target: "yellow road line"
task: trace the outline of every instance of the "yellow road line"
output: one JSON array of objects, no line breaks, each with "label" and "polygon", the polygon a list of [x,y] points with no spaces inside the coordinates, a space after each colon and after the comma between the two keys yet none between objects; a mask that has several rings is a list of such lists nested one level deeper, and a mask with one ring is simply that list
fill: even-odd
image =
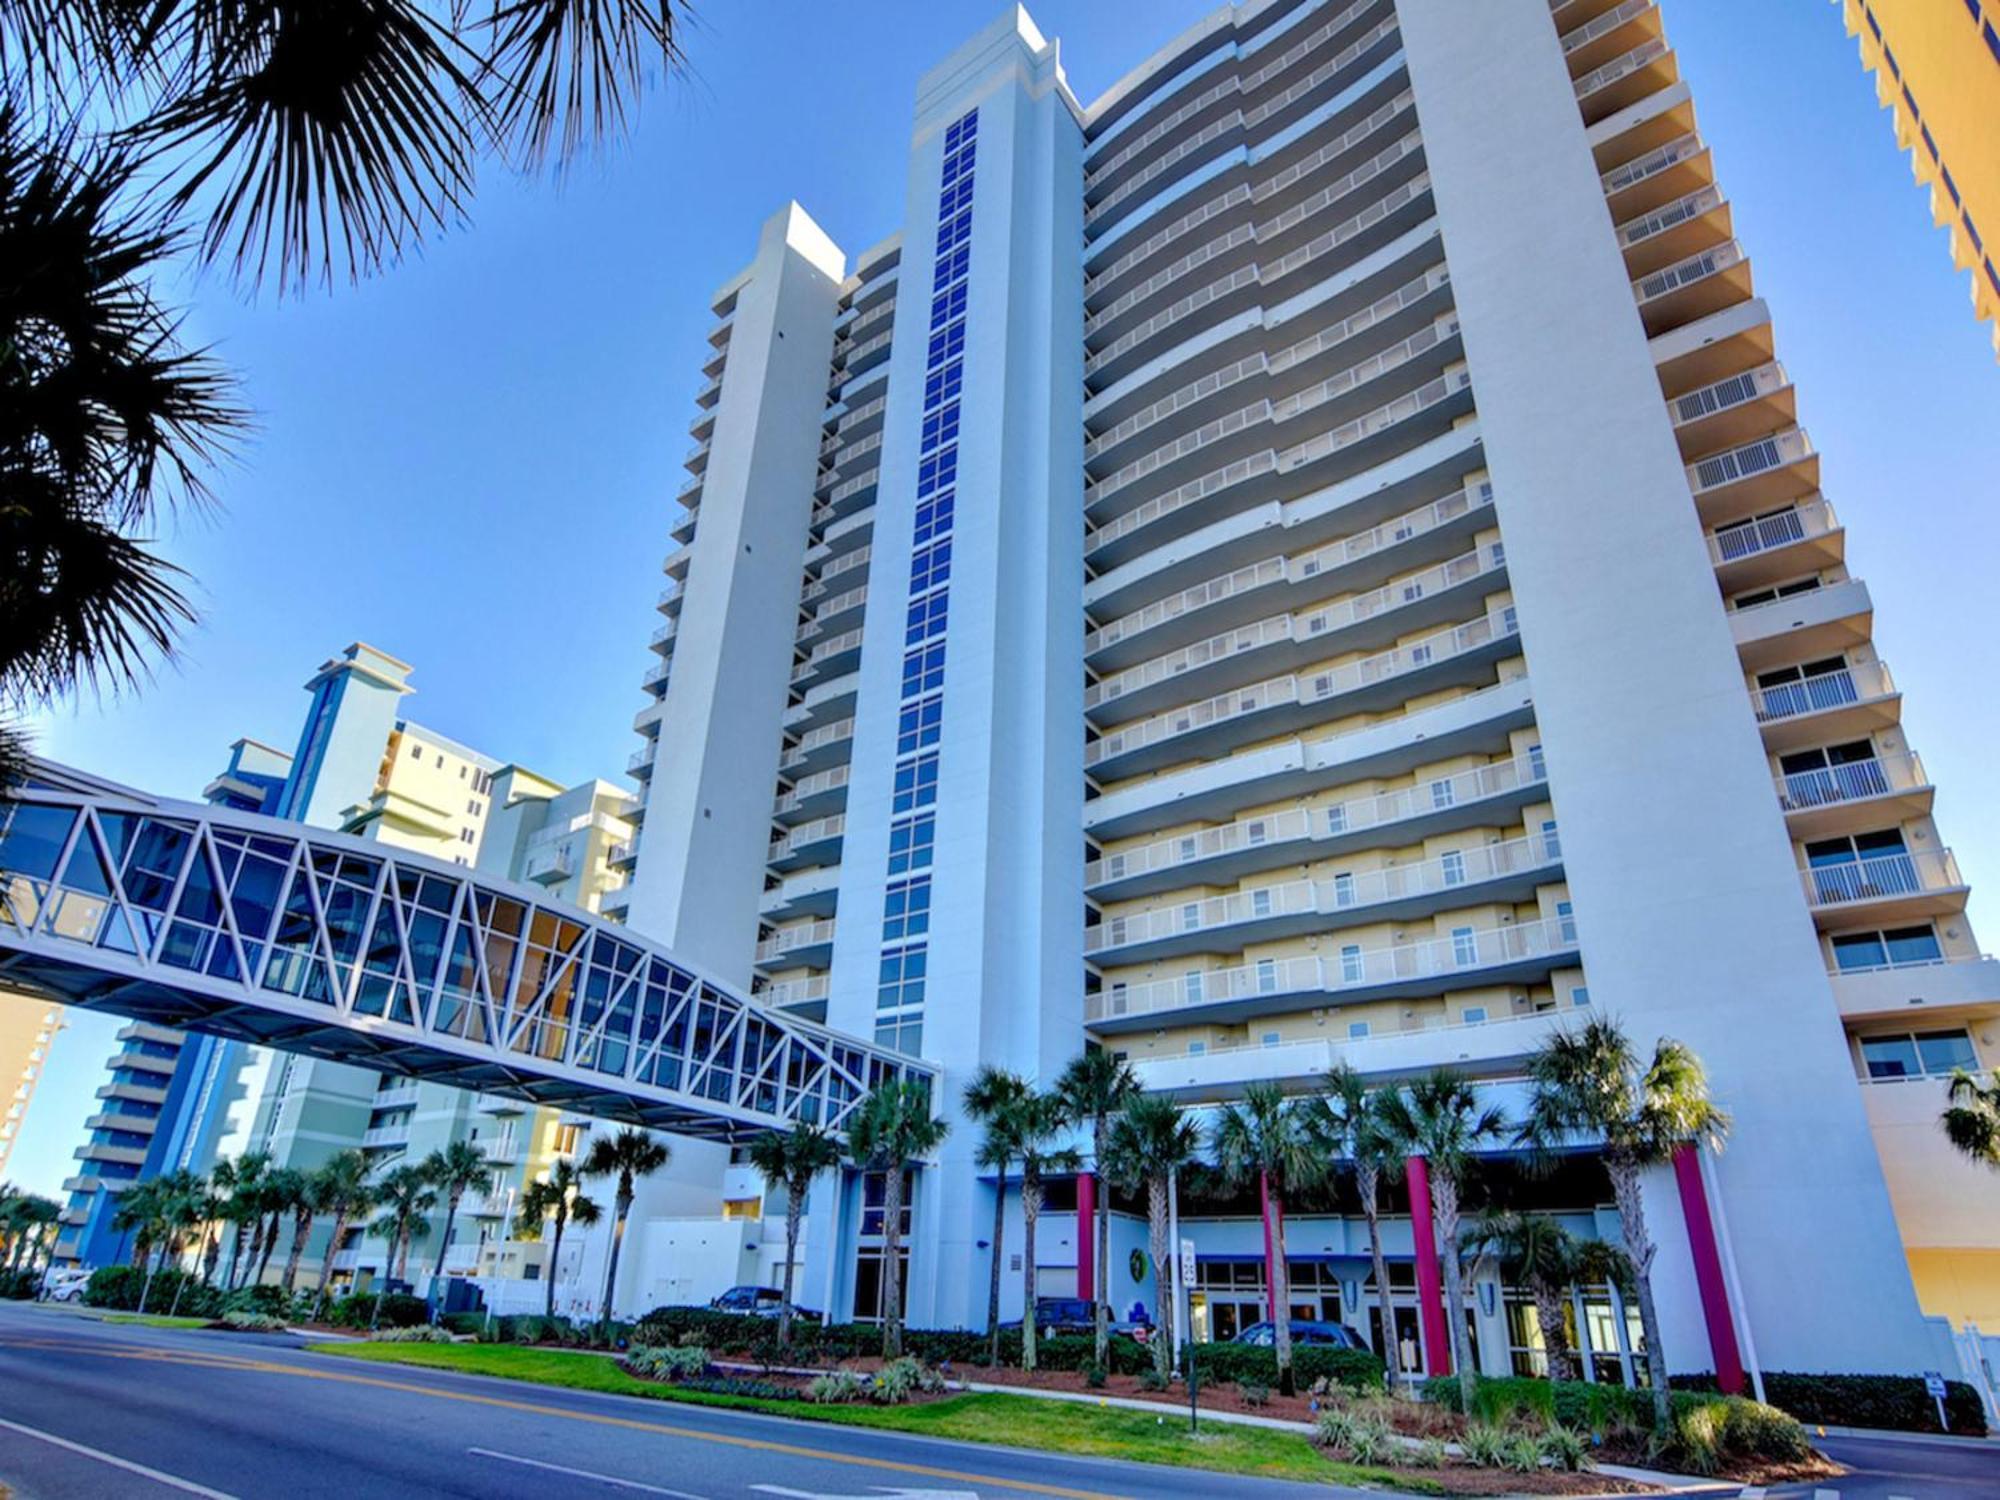
[{"label": "yellow road line", "polygon": [[66,1341],[0,1339],[0,1349],[31,1348],[258,1373],[269,1373],[365,1386],[520,1412],[822,1461],[958,1482],[985,1485],[1068,1500],[1122,1500],[1114,1495],[914,1463],[831,1452],[778,1441],[708,1432],[656,1422],[574,1410],[495,1396],[448,1390],[378,1377],[335,1371],[305,1369],[281,1363],[235,1356],[127,1345],[115,1346]]}]

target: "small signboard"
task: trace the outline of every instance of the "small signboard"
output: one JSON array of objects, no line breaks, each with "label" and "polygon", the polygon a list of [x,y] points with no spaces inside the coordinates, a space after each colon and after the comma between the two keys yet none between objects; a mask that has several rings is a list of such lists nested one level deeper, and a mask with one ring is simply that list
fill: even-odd
[{"label": "small signboard", "polygon": [[1923,1377],[1927,1393],[1933,1400],[1936,1406],[1940,1430],[1946,1432],[1950,1431],[1945,1407],[1946,1383],[1942,1373],[1937,1371],[1925,1371]]},{"label": "small signboard", "polygon": [[1191,1287],[1196,1282],[1196,1249],[1195,1242],[1189,1239],[1181,1239],[1179,1246],[1179,1274],[1183,1286]]}]

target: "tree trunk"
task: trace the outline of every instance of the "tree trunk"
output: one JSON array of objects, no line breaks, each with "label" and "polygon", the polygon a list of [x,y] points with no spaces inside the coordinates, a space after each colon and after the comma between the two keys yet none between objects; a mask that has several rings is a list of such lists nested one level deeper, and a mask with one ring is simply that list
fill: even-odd
[{"label": "tree trunk", "polygon": [[1164,1384],[1170,1377],[1174,1321],[1174,1300],[1168,1293],[1169,1258],[1168,1234],[1169,1186],[1165,1175],[1156,1175],[1148,1181],[1148,1221],[1150,1250],[1154,1265],[1154,1315],[1153,1348],[1155,1371]]},{"label": "tree trunk", "polygon": [[447,1256],[456,1215],[464,1192],[463,1188],[452,1188],[447,1196],[447,1211],[441,1242],[434,1264],[429,1293],[442,1301],[439,1290],[444,1274],[444,1263]]},{"label": "tree trunk", "polygon": [[1039,1170],[1030,1170],[1024,1163],[1022,1195],[1024,1223],[1023,1322],[1023,1370],[1032,1372],[1037,1366],[1038,1327],[1036,1246],[1038,1218],[1043,1199]]},{"label": "tree trunk", "polygon": [[1283,1233],[1283,1206],[1280,1186],[1267,1178],[1265,1229],[1271,1246],[1269,1266],[1275,1311],[1274,1338],[1279,1392],[1288,1397],[1297,1393],[1292,1364],[1292,1343],[1290,1331],[1289,1281]]},{"label": "tree trunk", "polygon": [[265,1224],[260,1254],[255,1276],[256,1284],[262,1284],[267,1273],[270,1260],[274,1253],[279,1231],[280,1215],[279,1211],[273,1211]]},{"label": "tree trunk", "polygon": [[622,1180],[615,1199],[615,1217],[613,1237],[608,1255],[601,1310],[601,1328],[608,1345],[613,1312],[612,1307],[617,1272],[628,1215],[633,1199],[633,1193],[630,1184]]},{"label": "tree trunk", "polygon": [[796,1252],[802,1203],[808,1185],[795,1181],[787,1184],[788,1197],[785,1230],[786,1253],[782,1276],[781,1301],[778,1330],[778,1347],[781,1352],[789,1353],[793,1318],[793,1298]]},{"label": "tree trunk", "polygon": [[554,1320],[555,1277],[560,1254],[560,1248],[565,1226],[566,1214],[560,1205],[555,1214],[550,1256],[545,1283],[545,1319]]},{"label": "tree trunk", "polygon": [[346,1209],[337,1209],[332,1232],[323,1258],[311,1313],[311,1321],[319,1322],[327,1299],[333,1267],[333,1262],[346,1229],[348,1216]]},{"label": "tree trunk", "polygon": [[1433,1161],[1431,1179],[1432,1197],[1443,1268],[1448,1342],[1454,1366],[1460,1380],[1461,1410],[1470,1416],[1477,1383],[1477,1372],[1471,1365],[1466,1333],[1459,1237],[1459,1207],[1458,1186],[1454,1178]]},{"label": "tree trunk", "polygon": [[315,1216],[311,1209],[294,1217],[294,1232],[282,1281],[283,1288],[289,1298],[294,1292],[297,1276],[305,1247],[310,1235]]},{"label": "tree trunk", "polygon": [[1093,1196],[1093,1224],[1079,1227],[1079,1232],[1093,1234],[1095,1246],[1093,1285],[1090,1291],[1094,1305],[1094,1363],[1098,1369],[1108,1371],[1108,1269],[1106,1263],[1108,1252],[1108,1201],[1109,1185],[1101,1174],[1100,1167],[1106,1156],[1107,1116],[1099,1114],[1094,1119],[1092,1172],[1096,1178]]},{"label": "tree trunk", "polygon": [[[174,1294],[170,1306],[169,1317],[178,1316],[178,1307],[184,1293],[188,1277],[184,1267],[176,1265],[172,1267],[179,1273],[176,1279]],[[177,1245],[170,1251],[177,1261],[181,1253],[181,1248]]]},{"label": "tree trunk", "polygon": [[137,1310],[142,1316],[146,1309],[152,1282],[154,1278],[157,1262],[157,1258],[150,1253],[150,1244],[146,1248],[144,1262],[145,1272],[142,1284],[142,1291]]},{"label": "tree trunk", "polygon": [[1396,1382],[1403,1374],[1400,1347],[1394,1314],[1394,1306],[1380,1234],[1379,1169],[1373,1166],[1357,1166],[1357,1187],[1368,1230],[1370,1255],[1376,1287],[1381,1327],[1382,1353],[1392,1392]]},{"label": "tree trunk", "polygon": [[1003,1266],[1007,1163],[1003,1161],[999,1165],[996,1189],[989,1300],[989,1367],[998,1367],[1000,1363],[1000,1312]]},{"label": "tree trunk", "polygon": [[1549,1377],[1552,1381],[1571,1381],[1578,1378],[1571,1357],[1563,1321],[1561,1290],[1543,1277],[1537,1276],[1531,1279],[1529,1284],[1544,1345]]},{"label": "tree trunk", "polygon": [[1632,1265],[1640,1311],[1656,1430],[1662,1436],[1671,1430],[1668,1376],[1650,1273],[1657,1249],[1650,1241],[1644,1211],[1638,1168],[1635,1163],[1606,1157],[1606,1165],[1612,1184],[1627,1256]]},{"label": "tree trunk", "polygon": [[204,1285],[213,1287],[216,1269],[220,1259],[221,1243],[220,1231],[211,1226],[204,1233],[202,1260]]},{"label": "tree trunk", "polygon": [[903,1171],[901,1162],[892,1165],[885,1178],[884,1193],[884,1257],[882,1277],[883,1315],[884,1322],[883,1357],[887,1359],[899,1358],[902,1353],[900,1239],[903,1188]]}]

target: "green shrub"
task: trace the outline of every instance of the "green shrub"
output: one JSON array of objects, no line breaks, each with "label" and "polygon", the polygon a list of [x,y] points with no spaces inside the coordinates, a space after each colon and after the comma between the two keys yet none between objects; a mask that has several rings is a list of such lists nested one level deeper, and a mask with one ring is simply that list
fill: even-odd
[{"label": "green shrub", "polygon": [[669,1345],[661,1346],[634,1344],[626,1350],[625,1363],[632,1372],[646,1378],[679,1381],[704,1374],[709,1364],[709,1351],[698,1346]]},{"label": "green shrub", "polygon": [[326,1316],[334,1326],[365,1329],[374,1325],[387,1328],[409,1327],[428,1323],[429,1309],[424,1299],[407,1294],[387,1294],[382,1299],[379,1321],[376,1317],[376,1299],[373,1293],[359,1293],[342,1298],[329,1309]]},{"label": "green shrub", "polygon": [[1476,1467],[1492,1468],[1501,1466],[1504,1461],[1508,1439],[1503,1431],[1489,1424],[1475,1422],[1468,1423],[1459,1445],[1467,1463]]},{"label": "green shrub", "polygon": [[[1938,1432],[1936,1407],[1919,1376],[1808,1374],[1789,1372],[1764,1372],[1763,1383],[1769,1404],[1808,1424],[1923,1432]],[[1985,1435],[1987,1428],[1985,1410],[1976,1388],[1962,1381],[1948,1381],[1945,1402],[1951,1433],[1962,1435]],[[1710,1374],[1674,1377],[1675,1388],[1713,1392],[1716,1383]]]},{"label": "green shrub", "polygon": [[1580,1431],[1557,1423],[1549,1425],[1540,1438],[1540,1457],[1556,1469],[1565,1472],[1581,1472],[1594,1466],[1590,1436]]},{"label": "green shrub", "polygon": [[866,1377],[850,1371],[836,1371],[814,1377],[806,1387],[807,1400],[820,1404],[842,1404],[862,1400],[868,1383]]},{"label": "green shrub", "polygon": [[[223,1310],[222,1293],[181,1270],[169,1267],[155,1273],[145,1307],[146,1314],[165,1314],[174,1308],[182,1316],[218,1318]],[[127,1311],[137,1310],[145,1284],[145,1272],[132,1266],[111,1266],[94,1272],[81,1297],[87,1305]]]},{"label": "green shrub", "polygon": [[238,1331],[281,1332],[286,1330],[288,1323],[285,1318],[249,1310],[236,1309],[224,1312],[220,1320],[224,1327]]},{"label": "green shrub", "polygon": [[463,1312],[445,1315],[439,1324],[455,1334],[476,1337],[481,1335],[488,1321],[487,1315],[483,1313]]},{"label": "green shrub", "polygon": [[453,1335],[443,1327],[422,1324],[392,1328],[388,1327],[378,1328],[369,1334],[369,1341],[391,1343],[453,1343]]},{"label": "green shrub", "polygon": [[36,1296],[41,1278],[39,1272],[27,1270],[11,1271],[0,1269],[0,1300],[32,1300]]},{"label": "green shrub", "polygon": [[1351,1438],[1355,1420],[1354,1416],[1344,1408],[1332,1407],[1320,1413],[1311,1436],[1316,1445],[1338,1452],[1345,1452]]},{"label": "green shrub", "polygon": [[1511,1471],[1525,1474],[1538,1472],[1542,1465],[1542,1446],[1540,1438],[1530,1433],[1520,1432],[1503,1439],[1501,1457],[1503,1466]]},{"label": "green shrub", "polygon": [[1401,1460],[1404,1466],[1417,1469],[1433,1469],[1442,1467],[1447,1461],[1448,1455],[1445,1443],[1441,1438],[1431,1437],[1420,1440],[1415,1446],[1406,1449]]},{"label": "green shrub", "polygon": [[879,1404],[903,1404],[917,1394],[935,1394],[945,1390],[945,1382],[941,1374],[913,1357],[905,1356],[886,1363],[872,1378],[870,1396]]},{"label": "green shrub", "polygon": [[678,1382],[680,1389],[726,1395],[754,1397],[769,1400],[783,1400],[794,1401],[802,1399],[800,1390],[796,1386],[763,1379],[726,1376],[697,1376]]},{"label": "green shrub", "polygon": [[295,1313],[294,1298],[278,1285],[261,1284],[254,1286],[241,1288],[224,1296],[222,1304],[225,1314],[234,1311],[254,1313],[283,1320],[291,1318]]},{"label": "green shrub", "polygon": [[[1364,1393],[1385,1389],[1383,1362],[1370,1352],[1335,1347],[1307,1346],[1293,1350],[1293,1371],[1297,1383],[1307,1388],[1323,1378],[1340,1387]],[[1194,1346],[1199,1379],[1204,1383],[1230,1381],[1240,1385],[1250,1381],[1276,1387],[1278,1380],[1275,1351],[1271,1348],[1229,1343],[1205,1343]]]},{"label": "green shrub", "polygon": [[1137,1377],[1138,1389],[1143,1392],[1160,1392],[1166,1390],[1167,1382],[1160,1374],[1156,1367],[1149,1365]]}]

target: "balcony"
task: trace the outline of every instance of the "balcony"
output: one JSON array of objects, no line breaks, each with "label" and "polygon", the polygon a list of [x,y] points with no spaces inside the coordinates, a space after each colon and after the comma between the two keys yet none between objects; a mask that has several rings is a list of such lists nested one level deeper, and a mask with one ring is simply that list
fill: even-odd
[{"label": "balcony", "polygon": [[872,548],[864,546],[828,561],[817,576],[804,586],[801,596],[802,605],[810,606],[830,592],[845,592],[852,585],[843,585],[840,581],[857,568],[863,570],[861,584],[865,587],[865,571],[872,556]]},{"label": "balcony", "polygon": [[99,1086],[93,1095],[100,1100],[109,1101],[119,1100],[154,1105],[163,1105],[167,1096],[167,1089],[163,1087],[149,1087],[129,1082],[115,1082]]},{"label": "balcony", "polygon": [[766,863],[782,873],[805,866],[838,863],[844,834],[845,814],[834,814],[796,826],[770,844]]},{"label": "balcony", "polygon": [[1717,312],[1752,296],[1750,261],[1738,243],[1733,240],[1633,281],[1633,288],[1645,328],[1650,338]]},{"label": "balcony", "polygon": [[1793,838],[1805,840],[1928,816],[1935,793],[1920,760],[1914,752],[1851,762],[1777,776],[1775,785]]},{"label": "balcony", "polygon": [[631,753],[626,764],[627,774],[642,782],[648,780],[652,776],[655,757],[655,746],[650,743]]},{"label": "balcony", "polygon": [[1085,934],[1085,956],[1098,963],[1133,964],[1337,930],[1363,924],[1428,916],[1448,907],[1529,900],[1539,886],[1561,879],[1561,847],[1553,831],[1445,854],[1439,859],[1358,872],[1320,881],[1295,881],[1108,918]]},{"label": "balcony", "polygon": [[1678,77],[1675,56],[1663,37],[1656,34],[1635,47],[1575,79],[1575,93],[1586,124],[1595,124],[1676,81]]},{"label": "balcony", "polygon": [[1835,657],[1868,645],[1872,635],[1872,602],[1866,586],[1858,579],[1842,579],[1756,606],[1731,610],[1729,621],[1742,663],[1752,671],[1762,671],[1789,662]]},{"label": "balcony", "polygon": [[637,840],[627,840],[614,843],[607,850],[606,863],[613,869],[628,871],[636,865],[638,849]]},{"label": "balcony", "polygon": [[765,891],[760,899],[759,912],[764,921],[772,923],[788,921],[803,916],[830,917],[836,912],[840,872],[838,866],[806,868],[783,878],[776,887]]},{"label": "balcony", "polygon": [[1723,593],[1732,595],[1840,565],[1844,559],[1844,532],[1829,503],[1817,498],[1723,527],[1707,535],[1710,553]]},{"label": "balcony", "polygon": [[790,680],[796,690],[853,671],[859,660],[863,631],[855,627],[822,641],[812,651],[806,660],[793,667]]},{"label": "balcony", "polygon": [[517,1164],[524,1151],[510,1128],[497,1136],[481,1140],[479,1144],[482,1153],[489,1161],[499,1165]]},{"label": "balcony", "polygon": [[722,382],[720,375],[707,379],[696,395],[695,401],[698,406],[711,410],[718,404]]},{"label": "balcony", "polygon": [[1885,664],[1878,662],[1853,663],[1838,670],[1774,686],[1751,688],[1752,702],[1767,748],[1777,753],[1814,745],[1862,738],[1895,725],[1900,719],[1900,696]]},{"label": "balcony", "polygon": [[1793,427],[1740,446],[1703,457],[1686,466],[1687,478],[1703,523],[1711,525],[1802,499],[1817,492],[1819,485],[1819,457],[1804,429]]},{"label": "balcony", "polygon": [[[569,879],[577,871],[579,860],[575,850],[568,842],[554,846],[530,851],[524,863],[522,877],[528,881],[546,886],[557,885]],[[631,773],[645,780],[652,774],[650,759],[644,770],[635,770]],[[641,750],[640,755],[648,755],[647,751]]]},{"label": "balcony", "polygon": [[1731,209],[1718,187],[1708,185],[1617,225],[1617,234],[1630,277],[1643,276],[1731,239],[1734,231]]},{"label": "balcony", "polygon": [[850,772],[850,766],[839,765],[803,778],[790,789],[777,797],[774,803],[774,820],[788,824],[799,823],[844,809]]},{"label": "balcony", "polygon": [[1303,667],[1334,654],[1376,648],[1421,629],[1470,614],[1484,597],[1507,587],[1504,554],[1497,542],[1395,582],[1304,614],[1274,616],[1147,660],[1088,686],[1084,706],[1099,726],[1159,711],[1196,693],[1239,686],[1278,667]]},{"label": "balcony", "polygon": [[1777,432],[1796,429],[1796,405],[1794,389],[1781,363],[1771,360],[1755,368],[1697,388],[1669,400],[1668,406],[1683,456],[1690,460],[1704,454],[1739,448]]},{"label": "balcony", "polygon": [[779,767],[780,774],[790,779],[796,779],[833,765],[846,763],[851,755],[854,720],[849,717],[807,732],[782,756]]},{"label": "balcony", "polygon": [[[187,1040],[187,1033],[171,1028],[147,1022],[133,1021],[119,1028],[114,1039],[121,1043],[138,1041],[178,1047]],[[171,1072],[173,1060],[165,1060],[165,1068]]]},{"label": "balcony", "polygon": [[398,1124],[367,1129],[363,1134],[361,1144],[364,1150],[399,1150],[407,1147],[410,1136],[410,1125],[406,1120]]},{"label": "balcony", "polygon": [[1903,923],[1949,915],[1963,910],[1969,892],[1950,849],[1903,852],[1801,869],[1800,876],[1807,902],[1824,927],[1853,926],[1857,921]]},{"label": "balcony", "polygon": [[1559,918],[1486,928],[1466,928],[1447,936],[1404,945],[1365,948],[1351,945],[1335,955],[1263,960],[1233,968],[1200,970],[1174,978],[1121,985],[1085,997],[1085,1024],[1103,1034],[1152,1029],[1163,1024],[1230,1021],[1315,1007],[1443,994],[1448,991],[1544,980],[1556,969],[1580,962],[1574,921]]},{"label": "balcony", "polygon": [[402,1081],[378,1090],[371,1101],[371,1108],[378,1111],[391,1109],[412,1108],[418,1103],[419,1085],[413,1081]]},{"label": "balcony", "polygon": [[1602,173],[1601,181],[1614,223],[1625,222],[1713,183],[1712,154],[1698,133],[1690,131]]},{"label": "balcony", "polygon": [[756,967],[767,969],[812,968],[824,969],[830,966],[836,922],[830,918],[781,929],[757,944],[753,954]]},{"label": "balcony", "polygon": [[1248,743],[1332,718],[1390,707],[1418,694],[1479,680],[1494,662],[1514,650],[1518,627],[1511,605],[1505,609],[1406,646],[1314,672],[1281,676],[1131,723],[1086,745],[1085,764],[1098,779],[1117,779],[1181,762],[1212,758]]},{"label": "balcony", "polygon": [[753,997],[767,1005],[779,1008],[824,1008],[829,992],[829,979],[823,974],[799,979],[776,982],[757,992]]},{"label": "balcony", "polygon": [[1260,871],[1312,862],[1346,850],[1395,842],[1412,844],[1439,833],[1502,822],[1528,803],[1546,796],[1546,768],[1539,756],[1495,763],[1393,792],[1342,801],[1318,808],[1292,808],[1180,835],[1104,856],[1085,865],[1085,887],[1099,900],[1127,899],[1192,884],[1217,884]]},{"label": "balcony", "polygon": [[1829,976],[1842,1017],[1849,1020],[1870,1017],[1922,1018],[1929,1021],[1984,1012],[2000,1002],[2000,961],[1990,956],[1967,956],[1902,963],[1888,963],[1866,968],[1833,970]]},{"label": "balcony", "polygon": [[158,1116],[129,1115],[113,1111],[93,1113],[85,1118],[85,1128],[93,1131],[108,1130],[149,1135],[156,1131],[159,1123]]},{"label": "balcony", "polygon": [[808,647],[822,637],[858,626],[862,620],[868,595],[868,584],[864,583],[825,598],[810,618],[801,624],[795,634],[795,644],[803,648]]},{"label": "balcony", "polygon": [[1626,0],[1561,34],[1560,42],[1566,62],[1573,77],[1585,75],[1661,36],[1661,18],[1654,0]]}]

